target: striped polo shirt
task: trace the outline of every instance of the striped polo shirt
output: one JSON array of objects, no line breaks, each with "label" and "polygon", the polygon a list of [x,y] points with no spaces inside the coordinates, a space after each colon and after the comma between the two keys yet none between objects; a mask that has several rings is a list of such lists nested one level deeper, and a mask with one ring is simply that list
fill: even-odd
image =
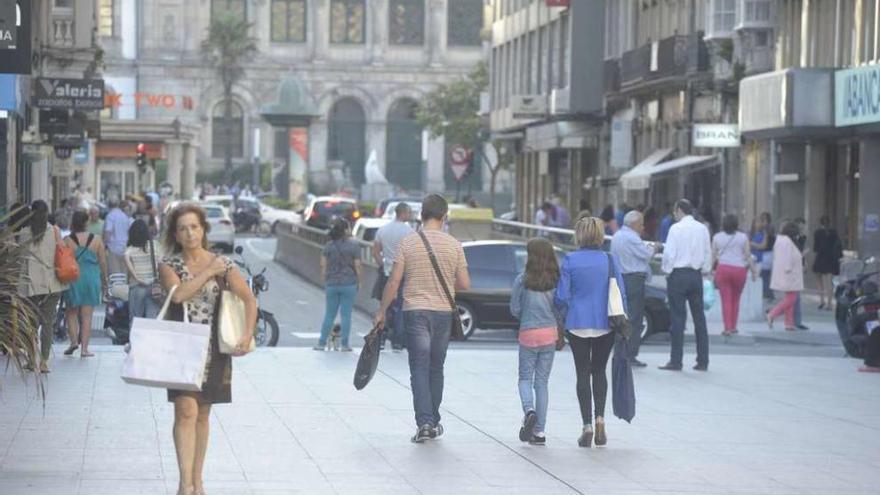
[{"label": "striped polo shirt", "polygon": [[[451,311],[451,307],[437,278],[422,240],[417,232],[407,236],[401,241],[395,262],[404,266],[403,310]],[[425,234],[437,259],[440,270],[453,297],[455,296],[455,280],[467,271],[467,264],[461,244],[456,238],[443,232],[434,230],[425,230]]]}]

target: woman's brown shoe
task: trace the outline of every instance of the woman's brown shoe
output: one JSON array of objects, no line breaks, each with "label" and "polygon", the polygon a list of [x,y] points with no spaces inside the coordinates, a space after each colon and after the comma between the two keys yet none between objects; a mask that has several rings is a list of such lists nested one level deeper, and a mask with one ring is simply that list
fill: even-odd
[{"label": "woman's brown shoe", "polygon": [[76,345],[73,345],[69,347],[63,352],[64,355],[69,356],[73,354],[78,348],[80,346]]},{"label": "woman's brown shoe", "polygon": [[596,422],[595,429],[595,445],[599,446],[603,446],[607,444],[607,439],[604,422]]},{"label": "woman's brown shoe", "polygon": [[582,433],[578,441],[578,445],[581,447],[590,448],[592,444],[593,436],[593,432],[592,428],[585,428]]}]

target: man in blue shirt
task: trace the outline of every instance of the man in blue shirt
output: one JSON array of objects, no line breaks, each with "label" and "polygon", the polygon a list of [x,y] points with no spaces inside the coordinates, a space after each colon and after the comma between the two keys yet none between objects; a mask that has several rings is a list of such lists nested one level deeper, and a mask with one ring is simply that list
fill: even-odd
[{"label": "man in blue shirt", "polygon": [[656,246],[652,247],[642,241],[641,236],[644,229],[644,216],[639,211],[632,210],[623,217],[623,226],[612,237],[610,249],[611,253],[617,256],[621,266],[627,302],[627,314],[632,330],[628,357],[633,367],[645,367],[645,364],[637,359],[644,322],[645,298],[646,283],[651,278],[651,271],[650,262],[657,251]]},{"label": "man in blue shirt", "polygon": [[667,203],[665,209],[666,213],[661,220],[657,239],[662,243],[665,243],[667,239],[669,231],[674,222],[673,214],[671,210],[671,206]]}]

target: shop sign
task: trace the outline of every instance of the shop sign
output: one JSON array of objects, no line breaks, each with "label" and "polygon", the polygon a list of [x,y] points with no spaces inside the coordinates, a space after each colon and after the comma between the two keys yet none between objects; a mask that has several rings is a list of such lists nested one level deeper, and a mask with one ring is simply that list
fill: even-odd
[{"label": "shop sign", "polygon": [[104,102],[105,106],[111,108],[118,108],[124,104],[128,104],[129,97],[136,108],[148,107],[170,109],[194,110],[195,106],[193,97],[185,95],[177,95],[158,93],[149,93],[141,92],[130,95],[125,95],[121,93],[107,92]]},{"label": "shop sign", "polygon": [[835,126],[839,127],[880,122],[880,66],[872,65],[858,68],[837,71],[835,75]]},{"label": "shop sign", "polygon": [[3,0],[0,3],[0,50],[16,48],[17,30],[19,14],[19,8],[15,1]]},{"label": "shop sign", "polygon": [[869,214],[865,216],[864,224],[864,228],[865,232],[869,233],[873,233],[880,232],[880,215],[876,214]]},{"label": "shop sign", "polygon": [[53,78],[38,78],[35,86],[35,105],[40,108],[72,109],[77,110],[102,110],[104,106],[104,81],[99,79],[88,80]]},{"label": "shop sign", "polygon": [[[0,2],[3,7],[0,13],[0,32],[5,31],[0,37],[0,73],[13,74],[31,74],[33,65],[31,35],[31,0],[18,0],[14,2],[4,0]],[[15,12],[10,20],[7,16],[9,15],[6,5],[14,3]]]},{"label": "shop sign", "polygon": [[85,138],[85,122],[84,115],[80,113],[70,116],[67,110],[45,110],[40,112],[40,133],[48,135],[50,144],[60,147],[79,148]]},{"label": "shop sign", "polygon": [[693,131],[693,146],[701,148],[731,148],[740,146],[740,136],[739,129],[737,124],[694,124]]}]

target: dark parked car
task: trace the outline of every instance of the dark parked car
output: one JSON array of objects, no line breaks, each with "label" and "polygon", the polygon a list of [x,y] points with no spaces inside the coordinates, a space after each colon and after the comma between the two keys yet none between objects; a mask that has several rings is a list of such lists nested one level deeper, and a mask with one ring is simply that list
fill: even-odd
[{"label": "dark parked car", "polygon": [[[467,261],[472,284],[469,291],[459,291],[455,296],[466,337],[472,336],[477,329],[514,329],[518,327],[518,321],[510,314],[509,305],[512,286],[517,275],[524,270],[527,256],[526,243],[511,241],[476,241],[462,243]],[[643,331],[643,338],[655,333],[668,331],[670,320],[664,289],[649,287],[647,291],[646,306],[646,325]],[[562,250],[558,250],[558,256],[561,261],[565,254]]]},{"label": "dark parked car", "polygon": [[329,229],[332,223],[335,218],[345,218],[352,227],[361,216],[361,213],[355,200],[350,198],[342,197],[325,196],[314,198],[303,212],[303,218],[309,226],[322,229]]}]

